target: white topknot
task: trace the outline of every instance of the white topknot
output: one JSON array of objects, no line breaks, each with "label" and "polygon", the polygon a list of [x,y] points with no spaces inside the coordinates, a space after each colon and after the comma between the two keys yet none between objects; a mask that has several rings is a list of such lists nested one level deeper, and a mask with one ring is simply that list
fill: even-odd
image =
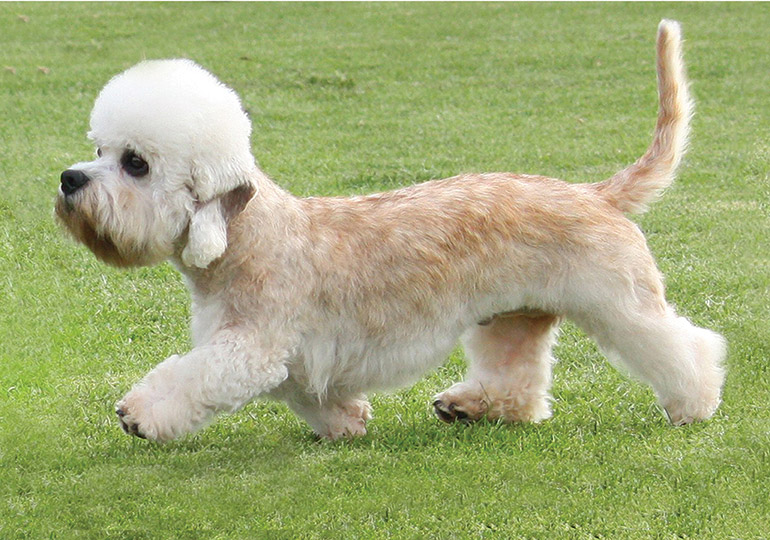
[{"label": "white topknot", "polygon": [[91,116],[89,137],[98,145],[128,146],[139,152],[188,162],[194,190],[201,201],[206,201],[249,181],[245,178],[255,165],[250,146],[251,124],[236,93],[222,83],[213,75],[192,61],[183,59],[144,61],[116,76],[106,85],[96,100]]}]

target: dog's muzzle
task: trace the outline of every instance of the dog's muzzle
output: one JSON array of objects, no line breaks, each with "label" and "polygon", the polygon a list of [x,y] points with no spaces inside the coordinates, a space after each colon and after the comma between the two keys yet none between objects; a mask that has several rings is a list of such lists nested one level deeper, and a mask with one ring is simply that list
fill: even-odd
[{"label": "dog's muzzle", "polygon": [[82,171],[69,169],[71,170],[65,170],[61,175],[61,190],[65,196],[69,196],[75,193],[89,182],[90,178],[84,173]]}]

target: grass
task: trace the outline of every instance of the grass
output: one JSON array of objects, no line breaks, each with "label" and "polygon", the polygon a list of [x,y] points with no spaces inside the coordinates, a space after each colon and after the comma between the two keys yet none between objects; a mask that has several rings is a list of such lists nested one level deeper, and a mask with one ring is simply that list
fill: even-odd
[{"label": "grass", "polygon": [[[209,538],[770,538],[770,462],[768,260],[770,174],[770,58],[767,53],[768,4],[16,4],[0,3],[0,484],[0,538]],[[681,19],[697,108],[691,149],[675,186],[647,215],[637,218],[666,276],[670,300],[697,323],[723,332],[731,344],[723,407],[710,422],[681,429],[668,427],[647,388],[614,372],[590,341],[568,324],[556,352],[554,418],[539,426],[442,426],[430,415],[429,397],[463,375],[462,352],[409,389],[372,396],[376,416],[365,439],[322,443],[280,403],[256,402],[195,435],[163,446],[123,436],[113,417],[112,404],[156,362],[188,347],[188,299],[179,276],[167,265],[127,272],[107,268],[65,238],[51,217],[59,171],[93,154],[85,135],[92,99],[110,76],[143,58],[187,56],[207,66],[241,94],[254,122],[253,149],[264,170],[297,195],[364,193],[468,171],[514,170],[586,182],[605,178],[644,152],[655,118],[654,32],[662,17]]]}]

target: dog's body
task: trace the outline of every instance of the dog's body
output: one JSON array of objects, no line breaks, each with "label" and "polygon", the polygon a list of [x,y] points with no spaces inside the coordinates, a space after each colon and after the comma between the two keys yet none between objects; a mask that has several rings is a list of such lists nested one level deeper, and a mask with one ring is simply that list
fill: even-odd
[{"label": "dog's body", "polygon": [[[719,403],[724,352],[723,338],[676,315],[665,301],[662,280],[641,232],[623,213],[642,211],[671,181],[686,144],[690,108],[676,22],[662,22],[657,36],[660,112],[652,146],[642,158],[607,181],[595,184],[570,184],[543,177],[506,174],[465,175],[374,195],[349,198],[296,198],[280,189],[257,168],[248,149],[249,126],[233,93],[191,62],[167,61],[143,63],[109,82],[92,112],[92,136],[100,150],[100,158],[65,171],[57,207],[59,219],[103,260],[124,267],[170,260],[184,274],[193,299],[192,352],[164,360],[119,403],[118,413],[127,432],[164,441],[197,429],[219,411],[234,411],[260,394],[283,399],[324,438],[363,434],[371,410],[362,392],[405,385],[440,363],[461,337],[471,361],[467,379],[435,397],[436,412],[444,421],[500,418],[506,421],[540,421],[550,416],[551,349],[562,317],[570,318],[597,340],[610,357],[652,386],[674,425],[711,417]],[[151,109],[146,118],[137,119],[131,108]],[[176,118],[194,111],[193,120]],[[162,107],[161,120],[150,116]]]}]

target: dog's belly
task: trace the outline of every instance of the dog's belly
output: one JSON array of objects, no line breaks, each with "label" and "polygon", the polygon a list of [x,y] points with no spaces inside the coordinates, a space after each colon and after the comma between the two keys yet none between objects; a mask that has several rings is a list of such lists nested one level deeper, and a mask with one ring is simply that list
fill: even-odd
[{"label": "dog's belly", "polygon": [[415,382],[427,372],[443,363],[458,344],[460,336],[468,329],[480,324],[487,324],[496,316],[539,311],[522,305],[518,296],[513,295],[504,299],[489,297],[476,298],[470,305],[445,306],[444,315],[426,319],[412,314],[402,313],[387,322],[380,334],[350,321],[345,325],[337,324],[330,328],[320,324],[309,334],[305,335],[298,350],[297,361],[290,368],[292,378],[306,387],[309,393],[321,396],[332,395],[349,395],[372,390],[388,390],[406,386]]},{"label": "dog's belly", "polygon": [[353,332],[346,335],[308,335],[300,352],[299,362],[290,370],[294,379],[304,381],[309,393],[321,395],[347,395],[373,390],[382,390],[398,388],[415,382],[429,370],[441,364],[456,345],[465,325],[457,323],[441,325],[431,328],[422,328],[418,331],[380,336],[374,338]]}]

